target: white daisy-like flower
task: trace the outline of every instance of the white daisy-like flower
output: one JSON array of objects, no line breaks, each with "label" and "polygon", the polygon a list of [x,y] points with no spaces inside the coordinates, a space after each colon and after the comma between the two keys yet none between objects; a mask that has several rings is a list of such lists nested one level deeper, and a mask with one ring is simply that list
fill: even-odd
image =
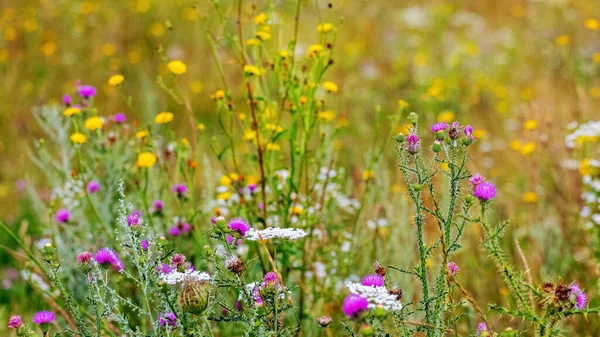
[{"label": "white daisy-like flower", "polygon": [[594,138],[600,137],[600,121],[591,121],[581,125],[570,134],[566,136],[565,140],[568,147],[571,148],[575,147],[579,139]]},{"label": "white daisy-like flower", "polygon": [[390,311],[400,311],[403,307],[401,302],[397,299],[396,295],[390,294],[387,289],[383,287],[365,286],[359,283],[355,282],[349,282],[345,285],[351,293],[360,295],[367,299],[369,303],[369,308],[374,308],[378,306],[381,306]]},{"label": "white daisy-like flower", "polygon": [[296,228],[289,228],[269,227],[262,230],[250,229],[246,234],[245,239],[252,241],[264,241],[274,239],[280,239],[295,240],[300,239],[306,236],[307,234],[306,232],[300,229]]},{"label": "white daisy-like flower", "polygon": [[183,272],[176,271],[176,270],[169,273],[160,275],[159,279],[165,283],[169,285],[176,285],[181,283],[185,281],[206,281],[210,280],[210,275],[206,272],[201,272],[188,269]]}]

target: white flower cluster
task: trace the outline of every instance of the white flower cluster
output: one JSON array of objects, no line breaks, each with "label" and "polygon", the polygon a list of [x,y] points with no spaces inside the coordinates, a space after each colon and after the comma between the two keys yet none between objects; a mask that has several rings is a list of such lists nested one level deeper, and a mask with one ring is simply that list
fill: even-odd
[{"label": "white flower cluster", "polygon": [[188,269],[183,272],[176,271],[176,270],[169,273],[160,275],[159,279],[165,283],[169,285],[176,285],[181,283],[185,281],[206,281],[210,280],[210,275],[206,272],[201,272]]},{"label": "white flower cluster", "polygon": [[246,234],[245,239],[252,241],[264,241],[274,239],[280,239],[295,240],[300,239],[308,235],[306,232],[300,229],[294,228],[289,228],[269,227],[262,230],[250,229]]},{"label": "white flower cluster", "polygon": [[569,148],[573,148],[581,139],[592,138],[600,138],[600,121],[591,121],[581,125],[574,130],[571,134],[567,135],[565,140],[566,144]]},{"label": "white flower cluster", "polygon": [[388,290],[384,287],[365,286],[359,283],[355,282],[348,282],[346,285],[350,292],[356,294],[360,295],[367,299],[369,303],[369,308],[374,308],[379,305],[390,311],[400,311],[403,307],[401,303],[396,296],[397,295],[389,294]]},{"label": "white flower cluster", "polygon": [[79,201],[84,191],[84,182],[81,180],[77,180],[69,179],[61,186],[56,186],[52,189],[51,196],[51,201],[60,200],[63,205],[67,206],[71,209],[75,208],[79,205]]},{"label": "white flower cluster", "polygon": [[[597,210],[600,205],[600,177],[596,176],[591,176],[587,175],[583,177],[582,182],[586,187],[586,191],[582,193],[581,198],[585,201],[586,205],[581,209],[580,216],[583,218],[589,218],[591,222],[587,223],[587,227],[600,226],[600,212],[596,211],[595,212],[592,210]],[[590,160],[589,165],[596,168],[596,169],[600,170],[600,160]]]}]

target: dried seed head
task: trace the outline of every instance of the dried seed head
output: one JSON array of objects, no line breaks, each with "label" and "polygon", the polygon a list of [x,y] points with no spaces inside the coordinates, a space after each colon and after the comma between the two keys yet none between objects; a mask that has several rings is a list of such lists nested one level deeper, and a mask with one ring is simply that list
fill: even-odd
[{"label": "dried seed head", "polygon": [[542,286],[542,288],[546,293],[550,293],[554,290],[554,286],[552,282],[544,282]]},{"label": "dried seed head", "polygon": [[245,269],[245,265],[243,260],[242,260],[238,257],[234,255],[232,255],[227,258],[225,262],[226,266],[227,269],[233,273],[238,275],[242,273]]},{"label": "dried seed head", "polygon": [[178,302],[182,310],[185,312],[196,314],[202,314],[205,310],[208,304],[208,295],[209,285],[204,281],[199,281],[195,280],[193,281],[185,281],[182,289],[178,297]]},{"label": "dried seed head", "polygon": [[570,286],[560,283],[562,284],[557,285],[555,289],[555,302],[568,302],[570,297],[571,291],[571,290]]},{"label": "dried seed head", "polygon": [[397,300],[400,301],[402,299],[403,293],[402,289],[395,287],[388,291],[389,294],[395,295]]},{"label": "dried seed head", "polygon": [[379,262],[375,261],[374,266],[374,270],[376,274],[382,277],[385,277],[386,273],[385,269]]}]

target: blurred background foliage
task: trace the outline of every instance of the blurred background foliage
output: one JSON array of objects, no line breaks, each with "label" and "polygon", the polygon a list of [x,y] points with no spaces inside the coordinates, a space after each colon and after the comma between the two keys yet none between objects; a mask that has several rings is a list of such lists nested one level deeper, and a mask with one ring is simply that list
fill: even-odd
[{"label": "blurred background foliage", "polygon": [[[513,240],[519,240],[536,283],[560,275],[566,280],[578,280],[589,292],[592,304],[598,304],[598,262],[589,246],[590,238],[578,217],[581,201],[577,156],[565,147],[566,124],[600,118],[600,2],[595,0],[426,0],[420,1],[302,0],[298,52],[305,55],[308,45],[318,42],[317,24],[330,21],[339,28],[333,54],[334,64],[328,76],[340,86],[335,108],[338,125],[344,128],[343,141],[338,144],[341,164],[351,169],[355,180],[360,182],[367,163],[366,149],[379,132],[373,128],[376,105],[385,111],[395,111],[399,103],[420,114],[425,123],[456,120],[474,125],[477,141],[472,169],[488,176],[498,184],[501,194],[494,206],[497,219],[512,219],[505,244],[517,266],[523,265]],[[235,22],[221,32],[212,2],[227,12],[232,1],[134,0],[112,1],[40,0],[2,0],[0,7],[0,210],[0,218],[27,231],[29,237],[35,238],[44,219],[34,218],[24,191],[28,180],[43,197],[51,193],[27,155],[42,134],[33,119],[34,107],[60,101],[63,94],[74,92],[78,83],[93,85],[100,89],[95,104],[104,115],[122,112],[145,124],[160,110],[184,115],[183,107],[172,103],[156,84],[156,76],[168,73],[161,58],[184,60],[189,70],[179,81],[187,90],[198,121],[205,123],[207,135],[215,124],[211,94],[220,88],[219,74],[212,59],[207,34],[219,37],[219,44],[232,40]],[[506,293],[499,278],[491,277],[494,267],[480,256],[477,228],[472,228],[460,265],[469,275],[464,284],[476,294],[501,303]],[[271,39],[265,45],[276,54],[292,38],[296,1],[244,1],[243,16],[248,20],[271,5],[277,8]],[[407,200],[397,169],[394,148],[390,147],[372,175],[382,189],[381,207],[388,209],[387,218],[407,216],[393,209]],[[3,252],[0,297],[0,317],[6,316],[11,305],[29,307],[28,288],[19,284],[11,257]],[[376,241],[410,250],[401,229],[375,231]],[[224,51],[219,53],[231,83],[242,83],[234,59]],[[573,322],[572,327],[582,335],[597,336],[600,332],[597,320]],[[107,84],[107,79],[116,72],[124,75],[128,84],[119,91]],[[191,133],[183,118],[177,123],[182,137]],[[132,97],[133,111],[128,110],[121,95]],[[372,218],[379,215],[377,206],[366,216]],[[0,244],[12,246],[7,238],[0,238]],[[367,265],[373,256],[364,256]]]}]

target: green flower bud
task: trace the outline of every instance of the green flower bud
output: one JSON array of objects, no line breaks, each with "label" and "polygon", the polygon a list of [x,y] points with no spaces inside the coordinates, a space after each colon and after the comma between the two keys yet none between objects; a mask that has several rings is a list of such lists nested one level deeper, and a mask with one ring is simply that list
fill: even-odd
[{"label": "green flower bud", "polygon": [[363,325],[360,330],[360,333],[364,336],[373,336],[374,334],[374,330],[372,326],[367,325]]},{"label": "green flower bud", "polygon": [[473,203],[474,201],[474,197],[472,195],[468,195],[466,196],[465,197],[465,201],[467,205],[469,205]]},{"label": "green flower bud", "polygon": [[406,137],[403,133],[399,133],[395,136],[395,140],[399,143],[403,143],[405,141]]},{"label": "green flower bud", "polygon": [[408,120],[414,125],[416,125],[418,121],[419,116],[415,112],[411,112],[408,117]]},{"label": "green flower bud", "polygon": [[442,143],[438,140],[437,140],[433,142],[432,148],[433,152],[438,153],[441,151],[442,147]]},{"label": "green flower bud", "polygon": [[421,191],[423,186],[420,184],[413,184],[412,186],[413,190],[418,192]]},{"label": "green flower bud", "polygon": [[376,318],[383,318],[385,317],[387,312],[383,306],[378,305],[375,309],[374,313]]}]

